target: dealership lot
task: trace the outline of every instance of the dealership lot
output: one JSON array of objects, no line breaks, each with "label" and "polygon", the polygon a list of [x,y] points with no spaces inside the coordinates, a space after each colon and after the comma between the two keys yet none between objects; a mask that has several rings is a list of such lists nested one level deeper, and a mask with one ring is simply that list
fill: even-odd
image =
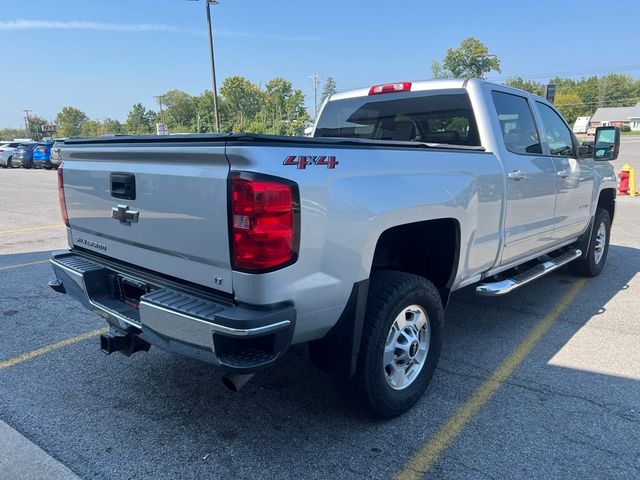
[{"label": "dealership lot", "polygon": [[[64,248],[66,240],[58,209],[55,171],[0,170],[0,188],[3,210],[0,220],[0,419],[82,478],[233,478],[237,477],[376,478],[423,475],[429,478],[568,478],[637,478],[640,474],[640,222],[640,198],[619,198],[608,265],[600,278],[584,281],[563,270],[501,299],[479,299],[469,288],[455,294],[449,307],[442,358],[427,394],[413,410],[394,421],[376,421],[355,408],[347,387],[307,364],[303,347],[295,347],[271,369],[256,376],[239,395],[223,388],[219,371],[206,364],[155,349],[127,358],[121,355],[106,356],[100,352],[95,331],[105,324],[72,300],[51,291],[46,284],[52,275],[47,259],[51,250]],[[640,137],[626,136],[615,172],[627,161],[640,172]],[[0,461],[30,463],[30,457],[7,459],[0,443]]]}]

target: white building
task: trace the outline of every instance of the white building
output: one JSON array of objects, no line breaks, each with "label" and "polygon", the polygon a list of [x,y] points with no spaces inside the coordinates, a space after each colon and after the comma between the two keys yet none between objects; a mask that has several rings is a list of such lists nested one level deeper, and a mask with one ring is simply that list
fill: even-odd
[{"label": "white building", "polygon": [[616,126],[620,127],[627,124],[633,131],[640,131],[640,101],[634,107],[622,107],[598,108],[591,119],[591,126],[595,127],[600,126]]}]

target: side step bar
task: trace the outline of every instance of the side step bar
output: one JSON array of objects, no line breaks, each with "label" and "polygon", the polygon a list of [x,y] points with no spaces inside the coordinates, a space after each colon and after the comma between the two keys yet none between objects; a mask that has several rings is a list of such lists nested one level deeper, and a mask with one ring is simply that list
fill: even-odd
[{"label": "side step bar", "polygon": [[476,294],[480,296],[491,297],[504,295],[545,275],[555,270],[580,257],[582,253],[581,249],[573,249],[552,260],[546,261],[535,266],[529,270],[519,274],[511,278],[491,283],[482,283],[476,287]]}]

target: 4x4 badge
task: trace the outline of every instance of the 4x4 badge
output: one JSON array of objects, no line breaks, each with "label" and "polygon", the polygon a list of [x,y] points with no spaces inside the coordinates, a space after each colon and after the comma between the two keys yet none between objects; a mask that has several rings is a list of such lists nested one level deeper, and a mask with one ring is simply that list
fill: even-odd
[{"label": "4x4 badge", "polygon": [[334,156],[310,156],[306,155],[300,156],[295,156],[287,156],[282,164],[287,166],[296,165],[298,169],[305,169],[309,165],[314,165],[327,166],[328,169],[334,169],[339,163]]},{"label": "4x4 badge", "polygon": [[112,207],[111,218],[118,220],[120,223],[128,225],[138,222],[139,215],[139,211],[129,210],[129,206],[120,204],[116,207]]}]

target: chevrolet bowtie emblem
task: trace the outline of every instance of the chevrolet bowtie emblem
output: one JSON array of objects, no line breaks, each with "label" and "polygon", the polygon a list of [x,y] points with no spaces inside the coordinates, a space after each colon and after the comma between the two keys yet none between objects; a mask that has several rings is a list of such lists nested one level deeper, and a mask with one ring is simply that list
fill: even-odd
[{"label": "chevrolet bowtie emblem", "polygon": [[120,223],[128,225],[138,222],[139,215],[138,211],[129,210],[128,205],[118,205],[117,207],[113,207],[112,210],[111,217],[114,219],[119,220]]}]

